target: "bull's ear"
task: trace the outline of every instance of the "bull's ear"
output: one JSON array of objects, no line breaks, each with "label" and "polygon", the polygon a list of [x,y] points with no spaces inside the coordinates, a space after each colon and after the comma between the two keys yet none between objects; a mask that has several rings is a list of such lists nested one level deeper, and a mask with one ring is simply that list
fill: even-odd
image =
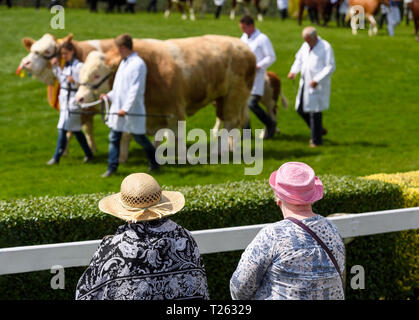
[{"label": "bull's ear", "polygon": [[73,39],[73,34],[71,33],[69,34],[61,40],[63,40],[63,42],[71,42]]},{"label": "bull's ear", "polygon": [[27,50],[30,51],[31,47],[36,41],[31,38],[28,38],[26,37],[22,39],[22,43]]},{"label": "bull's ear", "polygon": [[116,70],[120,63],[122,59],[117,49],[110,49],[105,55],[105,64],[113,70]]}]

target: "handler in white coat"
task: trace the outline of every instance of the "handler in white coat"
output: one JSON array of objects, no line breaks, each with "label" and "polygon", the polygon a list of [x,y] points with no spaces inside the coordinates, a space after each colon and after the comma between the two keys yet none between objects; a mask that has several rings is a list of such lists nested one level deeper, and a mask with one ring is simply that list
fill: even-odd
[{"label": "handler in white coat", "polygon": [[[124,34],[117,37],[115,40],[120,54],[123,59],[118,68],[115,78],[112,90],[106,94],[108,98],[112,103],[107,124],[110,129],[109,140],[108,170],[101,176],[108,177],[117,171],[121,138],[124,131],[132,134],[136,142],[140,144],[145,151],[150,164],[149,170],[159,169],[159,166],[155,159],[155,148],[148,139],[146,135],[146,113],[144,99],[147,68],[145,63],[133,49],[132,39],[128,34]],[[105,93],[101,95],[102,100],[105,95]],[[139,114],[145,116],[138,116]]]},{"label": "handler in white coat", "polygon": [[327,130],[322,128],[322,111],[329,108],[331,82],[330,76],[335,71],[335,62],[333,50],[330,44],[318,36],[314,27],[306,27],[303,31],[302,36],[305,41],[297,53],[295,61],[288,75],[288,79],[295,79],[298,73],[301,73],[295,107],[298,112],[307,124],[311,130],[311,134],[310,147],[316,147],[322,144],[322,135],[326,134]]},{"label": "handler in white coat", "polygon": [[51,165],[58,164],[67,144],[67,131],[71,131],[76,137],[85,154],[84,163],[89,161],[93,158],[93,154],[87,143],[86,137],[81,130],[81,116],[79,107],[75,104],[75,95],[79,81],[79,74],[82,64],[75,56],[75,46],[70,42],[65,42],[60,47],[60,52],[65,61],[65,65],[63,69],[60,68],[58,64],[58,59],[55,57],[51,59],[51,63],[53,66],[52,71],[60,84],[59,100],[60,106],[60,112],[59,121],[57,126],[58,130],[58,139],[55,153],[52,159],[47,162],[47,165]]},{"label": "handler in white coat", "polygon": [[[255,28],[254,21],[250,16],[245,16],[240,19],[240,27],[243,32],[241,39],[243,42],[247,44],[250,49],[254,54],[256,58],[256,74],[251,92],[251,96],[248,102],[248,106],[265,125],[266,127],[264,139],[269,139],[274,136],[276,129],[276,119],[271,119],[264,110],[260,107],[258,103],[263,95],[264,93],[264,87],[266,71],[276,60],[276,56],[271,42],[267,36]],[[246,127],[250,129],[250,124]]]}]

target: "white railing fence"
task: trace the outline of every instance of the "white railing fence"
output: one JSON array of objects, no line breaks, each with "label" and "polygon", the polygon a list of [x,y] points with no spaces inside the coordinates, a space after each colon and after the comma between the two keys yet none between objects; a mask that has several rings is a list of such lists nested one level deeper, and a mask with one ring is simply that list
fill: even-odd
[{"label": "white railing fence", "polygon": [[[87,266],[99,245],[101,240],[86,241],[18,247],[0,249],[0,275],[46,270],[50,270],[53,266],[58,265],[65,268]],[[333,215],[328,217],[337,227],[343,239],[350,238],[419,228],[419,207],[354,214]],[[192,231],[192,234],[196,241],[202,254],[232,251],[245,249],[256,235],[266,224],[248,226]]]}]

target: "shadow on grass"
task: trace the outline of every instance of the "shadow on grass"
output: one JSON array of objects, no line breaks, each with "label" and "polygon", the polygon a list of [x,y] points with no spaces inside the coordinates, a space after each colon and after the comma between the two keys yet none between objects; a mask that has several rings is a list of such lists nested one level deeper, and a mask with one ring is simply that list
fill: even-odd
[{"label": "shadow on grass", "polygon": [[[367,141],[340,142],[335,141],[330,139],[329,138],[324,136],[323,138],[323,142],[325,146],[350,146],[373,147],[379,147],[383,148],[388,147],[388,144],[382,143],[375,143]],[[309,135],[304,135],[300,134],[290,135],[281,133],[280,135],[276,136],[275,136],[274,140],[291,141],[293,141],[305,143],[308,145],[310,137]]]}]

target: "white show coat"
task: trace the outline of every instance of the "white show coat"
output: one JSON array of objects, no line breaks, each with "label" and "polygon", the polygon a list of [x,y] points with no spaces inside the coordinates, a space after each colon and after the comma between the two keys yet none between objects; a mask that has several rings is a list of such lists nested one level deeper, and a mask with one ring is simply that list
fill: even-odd
[{"label": "white show coat", "polygon": [[254,54],[256,58],[256,65],[260,68],[257,69],[251,93],[252,95],[256,95],[263,96],[264,90],[264,86],[265,76],[267,68],[271,66],[275,62],[276,58],[275,52],[271,43],[268,37],[257,29],[253,33],[249,38],[245,32],[241,37],[241,40],[248,45],[250,49]]},{"label": "white show coat", "polygon": [[[330,77],[336,68],[333,50],[330,44],[326,41],[318,37],[318,41],[310,52],[309,46],[305,41],[297,53],[295,61],[291,68],[290,72],[297,74],[301,72],[298,91],[296,99],[295,108],[297,110],[300,103],[300,95],[304,84],[303,109],[304,112],[319,112],[329,108],[331,80]],[[316,81],[318,84],[315,88],[311,88],[310,84],[312,80]]]},{"label": "white show coat", "polygon": [[[113,88],[107,95],[111,101],[110,113],[116,113],[122,109],[128,113],[141,114],[146,114],[144,98],[146,83],[146,78],[147,68],[145,62],[134,52],[121,62],[116,73]],[[122,132],[126,132],[134,134],[145,134],[146,130],[146,117],[130,116],[128,115],[121,117],[115,114],[110,114],[107,123],[108,127],[116,131]]]},{"label": "white show coat", "polygon": [[288,7],[288,0],[277,0],[277,4],[278,10],[280,10],[287,9]]},{"label": "white show coat", "polygon": [[224,2],[224,0],[214,0],[215,7],[216,6],[223,6]]},{"label": "white show coat", "polygon": [[[75,95],[78,87],[80,70],[83,64],[78,60],[74,58],[74,59],[67,63],[62,70],[59,66],[54,66],[52,70],[57,79],[60,84],[59,98],[60,112],[59,121],[57,127],[59,129],[63,129],[67,131],[81,131],[81,114],[69,114],[73,111],[79,112],[80,110],[75,101]],[[77,83],[69,83],[66,76],[71,76],[75,81]],[[66,90],[70,88],[70,92]]]}]

